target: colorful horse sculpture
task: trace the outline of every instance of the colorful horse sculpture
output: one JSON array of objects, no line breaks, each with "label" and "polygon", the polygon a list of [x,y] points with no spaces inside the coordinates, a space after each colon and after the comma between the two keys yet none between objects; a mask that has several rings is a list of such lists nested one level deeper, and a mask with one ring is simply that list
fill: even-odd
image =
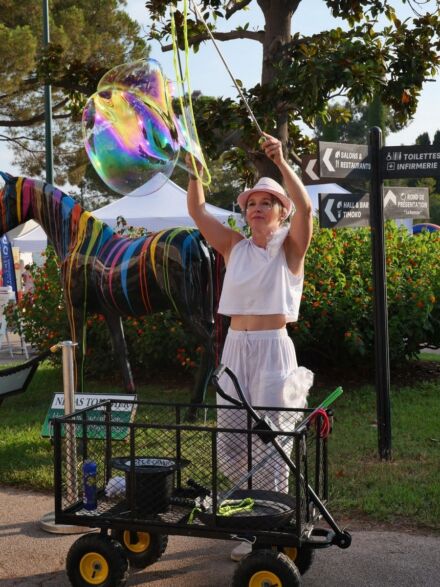
[{"label": "colorful horse sculpture", "polygon": [[190,228],[176,228],[162,231],[140,238],[129,238],[118,235],[108,226],[83,209],[74,199],[51,185],[41,181],[20,177],[16,178],[0,172],[6,183],[0,194],[0,235],[32,218],[41,225],[54,247],[62,263],[62,279],[72,340],[82,343],[86,313],[103,313],[110,332],[114,350],[120,363],[126,392],[135,390],[124,337],[121,316],[141,316],[168,309],[174,310],[186,326],[198,336],[203,352],[193,394],[193,401],[202,401],[208,380],[214,365],[216,332],[215,326],[216,294],[220,288],[221,272],[212,250],[208,247],[198,231]]}]

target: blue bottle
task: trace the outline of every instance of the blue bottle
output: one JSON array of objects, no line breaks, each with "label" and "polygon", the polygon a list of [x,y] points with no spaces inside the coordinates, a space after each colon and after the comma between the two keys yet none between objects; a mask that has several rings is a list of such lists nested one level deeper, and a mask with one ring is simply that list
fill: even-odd
[{"label": "blue bottle", "polygon": [[96,462],[89,460],[85,460],[83,464],[83,505],[86,510],[95,510],[97,507],[97,466]]}]

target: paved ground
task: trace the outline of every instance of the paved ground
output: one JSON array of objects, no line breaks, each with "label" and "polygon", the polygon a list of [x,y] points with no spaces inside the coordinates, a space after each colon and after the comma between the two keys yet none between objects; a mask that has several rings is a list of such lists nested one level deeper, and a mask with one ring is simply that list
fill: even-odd
[{"label": "paved ground", "polygon": [[[389,531],[363,530],[353,530],[353,545],[345,551],[334,547],[318,552],[312,568],[303,578],[303,587],[364,587],[434,587],[438,584],[440,536],[409,534]],[[80,536],[72,535],[50,534],[40,529],[39,520],[54,508],[52,496],[2,487],[0,491],[0,587],[68,587],[69,583],[65,573],[65,560],[69,547]],[[236,564],[228,559],[233,542],[170,536],[169,546],[161,561],[144,570],[131,573],[127,586],[181,587],[187,585],[198,587],[224,587],[230,584]]]}]

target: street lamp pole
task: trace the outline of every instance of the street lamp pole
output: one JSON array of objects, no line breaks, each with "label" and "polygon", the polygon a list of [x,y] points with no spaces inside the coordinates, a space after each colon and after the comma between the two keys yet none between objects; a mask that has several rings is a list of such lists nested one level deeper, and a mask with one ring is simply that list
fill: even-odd
[{"label": "street lamp pole", "polygon": [[[46,180],[49,183],[53,184],[53,150],[52,127],[52,106],[51,85],[46,83],[44,87],[45,128],[45,134]],[[49,29],[49,4],[48,0],[43,0],[43,46],[46,48],[50,40]]]}]

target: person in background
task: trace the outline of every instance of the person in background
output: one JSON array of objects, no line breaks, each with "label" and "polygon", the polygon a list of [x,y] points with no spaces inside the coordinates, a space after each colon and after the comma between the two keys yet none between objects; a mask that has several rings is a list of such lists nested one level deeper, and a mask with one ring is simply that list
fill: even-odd
[{"label": "person in background", "polygon": [[29,293],[33,292],[34,288],[34,284],[32,275],[30,271],[30,265],[24,265],[24,261],[21,261],[20,264],[22,270],[21,272],[22,286],[23,294]]},{"label": "person in background", "polygon": [[[225,258],[226,270],[218,312],[231,318],[221,362],[235,373],[246,398],[251,405],[279,408],[277,425],[281,425],[284,407],[305,408],[308,391],[313,381],[313,374],[303,367],[298,367],[294,345],[286,330],[286,323],[297,321],[304,278],[304,261],[312,236],[313,223],[311,201],[302,183],[283,156],[282,144],[277,138],[265,133],[261,148],[279,169],[286,189],[270,177],[261,177],[253,187],[239,194],[237,201],[253,236],[248,238],[217,221],[206,209],[203,185],[199,178],[190,174],[187,195],[188,211],[207,242]],[[226,432],[218,434],[218,452],[219,468],[234,484],[247,472],[247,453],[246,436]],[[288,492],[288,468],[278,455],[259,468],[251,480],[254,488]],[[238,410],[218,409],[217,424],[219,428],[247,428],[245,412]],[[267,452],[267,447],[256,436],[252,448],[254,466]],[[235,389],[229,377],[224,373],[219,382],[223,390],[232,397],[236,397]],[[231,554],[232,560],[239,560],[251,551],[249,543],[241,543]],[[217,401],[221,405],[227,403],[219,396]],[[201,166],[197,165],[198,177],[202,172]],[[272,410],[269,417],[274,420]],[[189,170],[191,161],[187,158]]]}]

